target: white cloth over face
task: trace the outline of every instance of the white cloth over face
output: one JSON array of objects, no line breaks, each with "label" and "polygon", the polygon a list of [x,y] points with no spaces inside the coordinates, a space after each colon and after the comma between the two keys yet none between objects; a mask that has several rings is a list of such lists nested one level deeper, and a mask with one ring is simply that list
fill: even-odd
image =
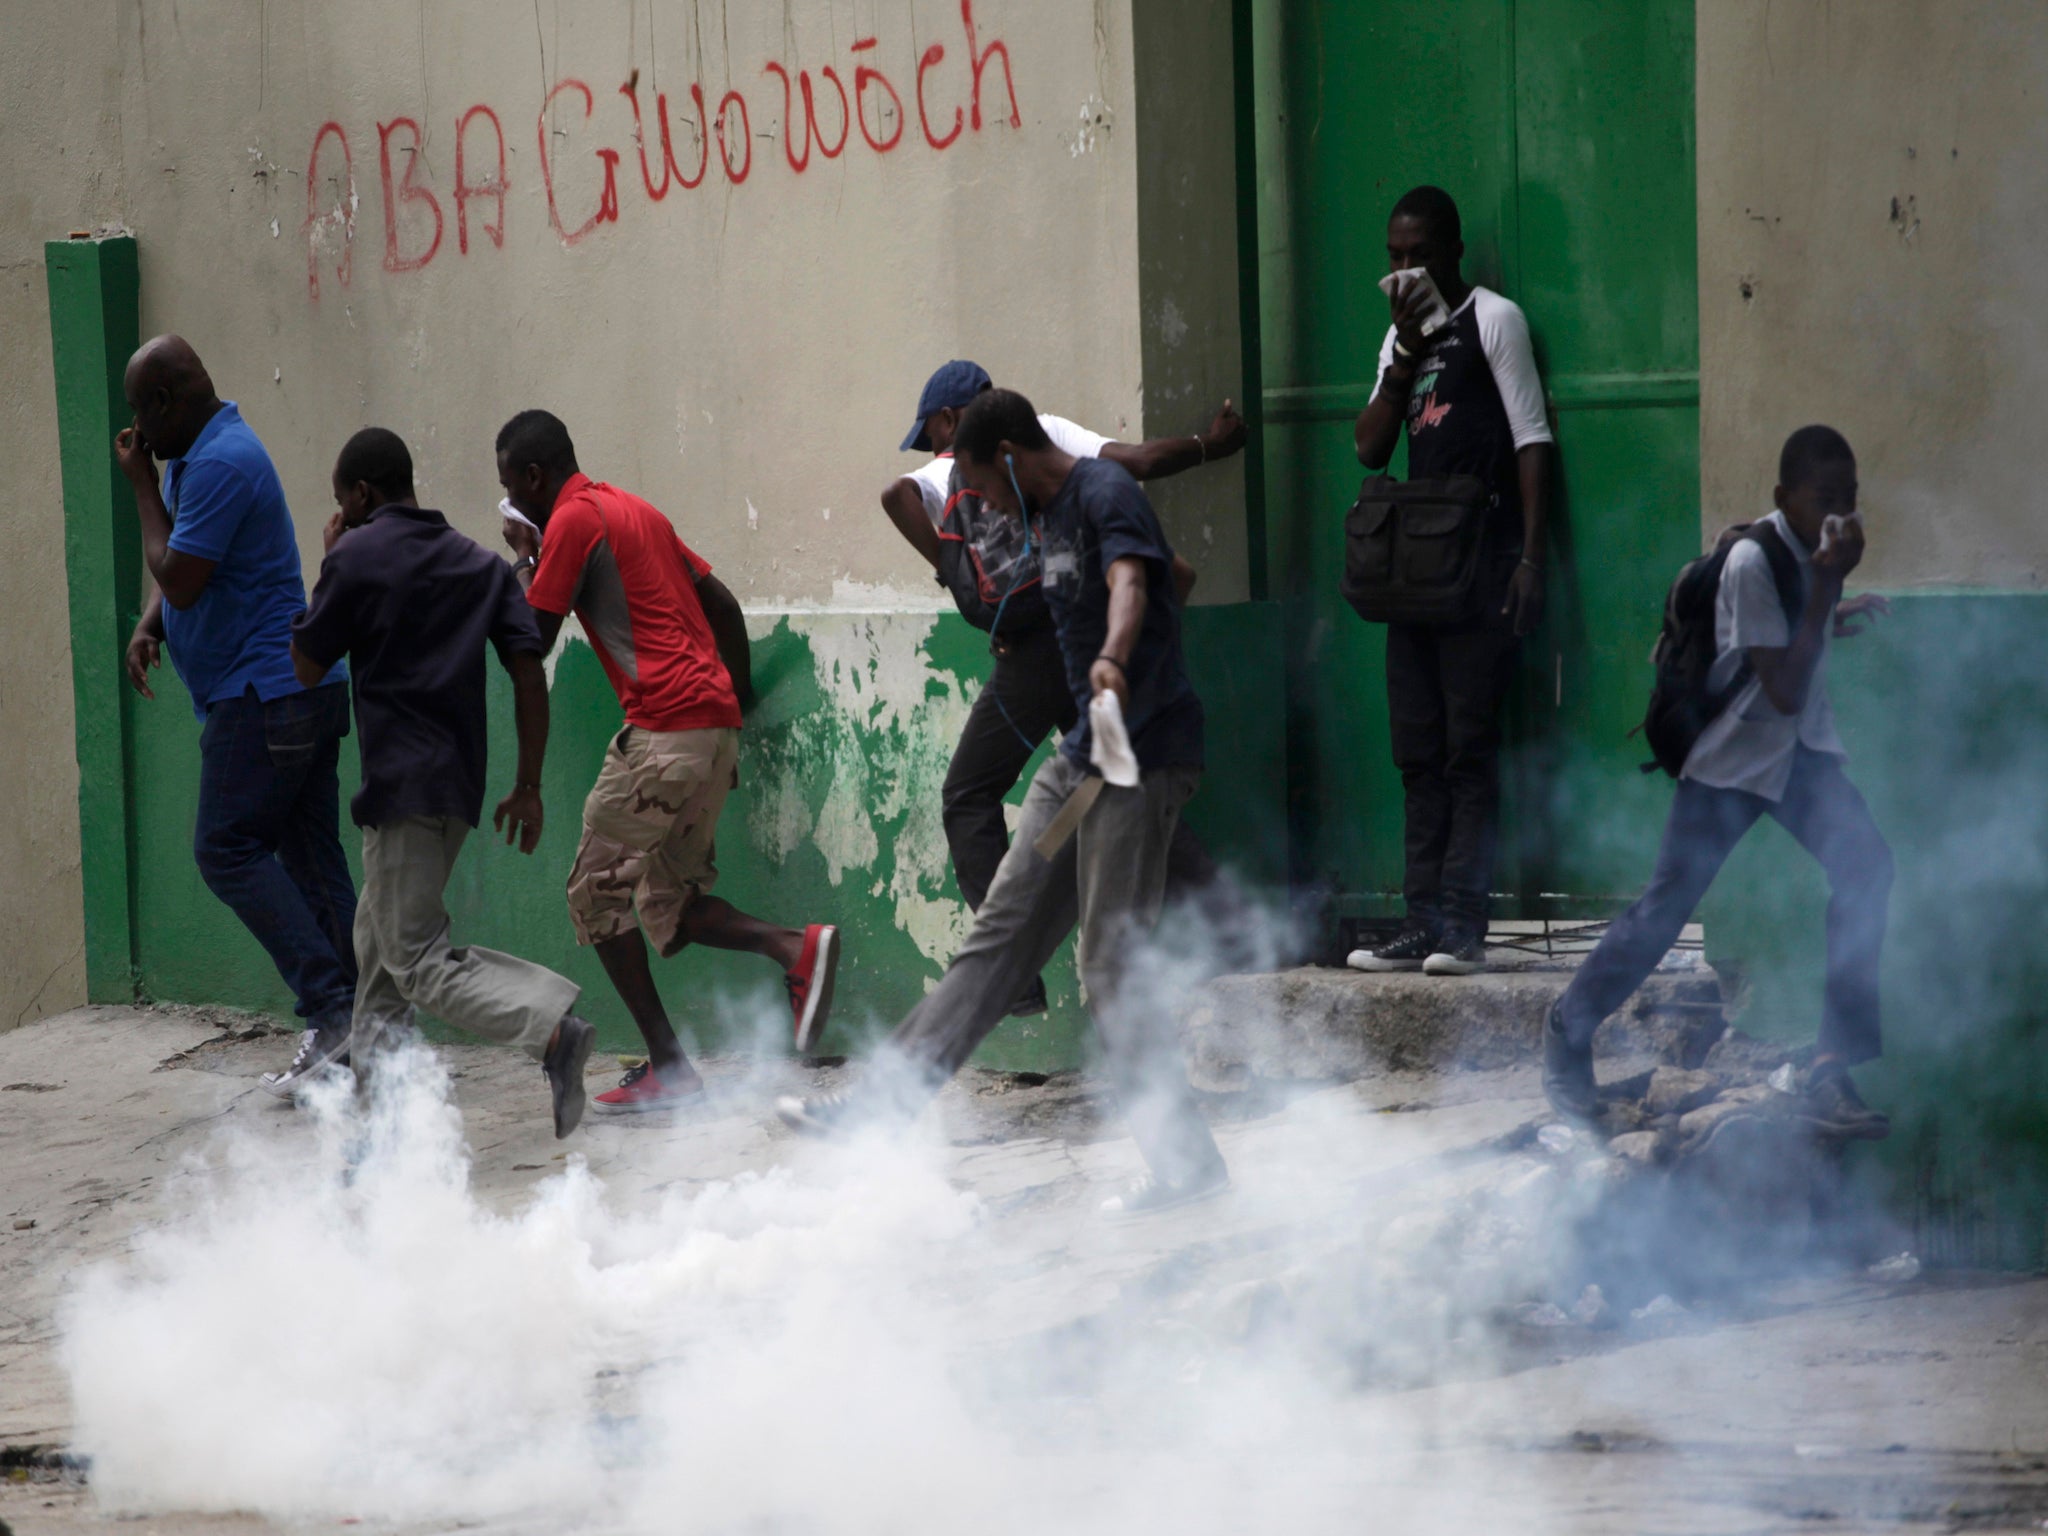
[{"label": "white cloth over face", "polygon": [[498,509],[504,518],[524,525],[538,532],[540,528],[510,503],[509,499],[501,499]]}]

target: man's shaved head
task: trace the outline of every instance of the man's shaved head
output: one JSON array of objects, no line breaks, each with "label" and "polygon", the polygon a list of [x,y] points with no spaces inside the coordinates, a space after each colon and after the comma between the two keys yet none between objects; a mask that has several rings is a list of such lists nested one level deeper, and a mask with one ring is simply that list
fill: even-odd
[{"label": "man's shaved head", "polygon": [[139,389],[159,387],[186,391],[195,385],[211,393],[212,383],[195,349],[182,337],[172,334],[156,336],[143,344],[132,356],[126,370],[125,383],[131,402]]},{"label": "man's shaved head", "polygon": [[177,458],[187,451],[220,405],[213,383],[195,349],[182,337],[166,333],[145,342],[131,357],[124,375],[124,392],[137,426],[156,458]]}]

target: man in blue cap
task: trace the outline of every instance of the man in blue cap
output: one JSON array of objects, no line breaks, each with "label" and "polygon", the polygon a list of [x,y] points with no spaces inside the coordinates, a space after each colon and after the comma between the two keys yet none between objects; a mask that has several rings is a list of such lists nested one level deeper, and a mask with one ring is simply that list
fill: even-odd
[{"label": "man in blue cap", "polygon": [[[1005,517],[960,485],[951,449],[966,406],[993,386],[989,373],[975,362],[953,359],[934,371],[922,390],[915,421],[900,448],[936,455],[924,468],[893,481],[881,496],[882,507],[902,535],[933,567],[965,619],[992,635],[993,671],[971,710],[942,789],[943,819],[958,886],[971,909],[978,910],[1010,844],[1003,803],[1047,733],[1072,729],[1077,715],[1041,584],[1039,557],[1018,519]],[[1227,399],[1205,432],[1128,444],[1107,439],[1057,415],[1037,417],[1054,447],[1077,459],[1101,458],[1117,463],[1139,482],[1160,478],[1236,454],[1246,442],[1246,423]],[[1168,882],[1177,891],[1212,885],[1217,870],[1184,824],[1174,839]],[[1013,1012],[1022,1015],[1044,1012],[1047,1003],[1043,979],[1034,976]],[[1183,603],[1196,578],[1193,569],[1176,555],[1173,574]]]}]

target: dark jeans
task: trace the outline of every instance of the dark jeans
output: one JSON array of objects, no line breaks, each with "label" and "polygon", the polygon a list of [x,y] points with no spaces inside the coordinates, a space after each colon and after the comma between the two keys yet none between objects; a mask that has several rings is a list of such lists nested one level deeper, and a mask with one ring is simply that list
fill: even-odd
[{"label": "dark jeans", "polygon": [[1783,799],[1774,804],[1754,794],[1679,780],[1651,881],[1645,893],[1611,927],[1578,971],[1559,1004],[1566,1036],[1576,1045],[1589,1045],[1599,1024],[1631,995],[1670,949],[1733,848],[1760,816],[1771,815],[1823,866],[1832,892],[1826,916],[1827,970],[1818,1048],[1853,1065],[1881,1054],[1879,964],[1894,870],[1892,855],[1861,794],[1846,776],[1840,759],[1801,748]]},{"label": "dark jeans", "polygon": [[1513,673],[1518,642],[1493,600],[1480,620],[1456,627],[1389,625],[1385,645],[1392,756],[1403,781],[1405,804],[1405,897],[1410,923],[1484,930],[1496,854],[1499,792],[1498,771],[1502,708]]},{"label": "dark jeans", "polygon": [[[972,707],[942,789],[942,816],[958,886],[970,909],[978,911],[1010,844],[1003,803],[1040,743],[1055,729],[1063,734],[1076,723],[1077,711],[1054,630],[1049,626],[1004,643],[989,678]],[[1218,870],[1191,830],[1178,822],[1168,856],[1167,889],[1169,898],[1208,889],[1219,880]]]},{"label": "dark jeans", "polygon": [[201,776],[193,852],[204,881],[262,945],[297,1000],[297,1014],[316,1022],[346,1024],[352,1016],[357,970],[352,934],[357,899],[338,833],[338,760],[340,740],[349,732],[347,684],[332,684],[262,702],[253,690],[209,706],[201,736]]}]

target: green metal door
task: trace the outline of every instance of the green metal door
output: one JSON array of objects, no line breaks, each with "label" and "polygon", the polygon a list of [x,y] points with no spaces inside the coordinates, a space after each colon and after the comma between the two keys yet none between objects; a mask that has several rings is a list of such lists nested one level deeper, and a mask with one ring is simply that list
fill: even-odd
[{"label": "green metal door", "polygon": [[1550,616],[1523,649],[1521,683],[1511,703],[1500,914],[1534,916],[1603,908],[1639,882],[1667,794],[1634,770],[1644,754],[1627,734],[1641,714],[1663,587],[1699,544],[1692,0],[1442,0],[1426,8],[1379,1],[1252,0],[1267,534],[1274,595],[1285,602],[1289,656],[1290,840],[1294,879],[1339,892],[1339,911],[1366,916],[1396,911],[1401,872],[1401,786],[1389,758],[1381,631],[1358,620],[1338,597],[1342,518],[1359,485],[1350,423],[1369,397],[1386,322],[1384,232],[1388,208],[1410,185],[1433,181],[1453,193],[1464,215],[1468,278],[1511,296],[1527,311],[1558,434]]}]

